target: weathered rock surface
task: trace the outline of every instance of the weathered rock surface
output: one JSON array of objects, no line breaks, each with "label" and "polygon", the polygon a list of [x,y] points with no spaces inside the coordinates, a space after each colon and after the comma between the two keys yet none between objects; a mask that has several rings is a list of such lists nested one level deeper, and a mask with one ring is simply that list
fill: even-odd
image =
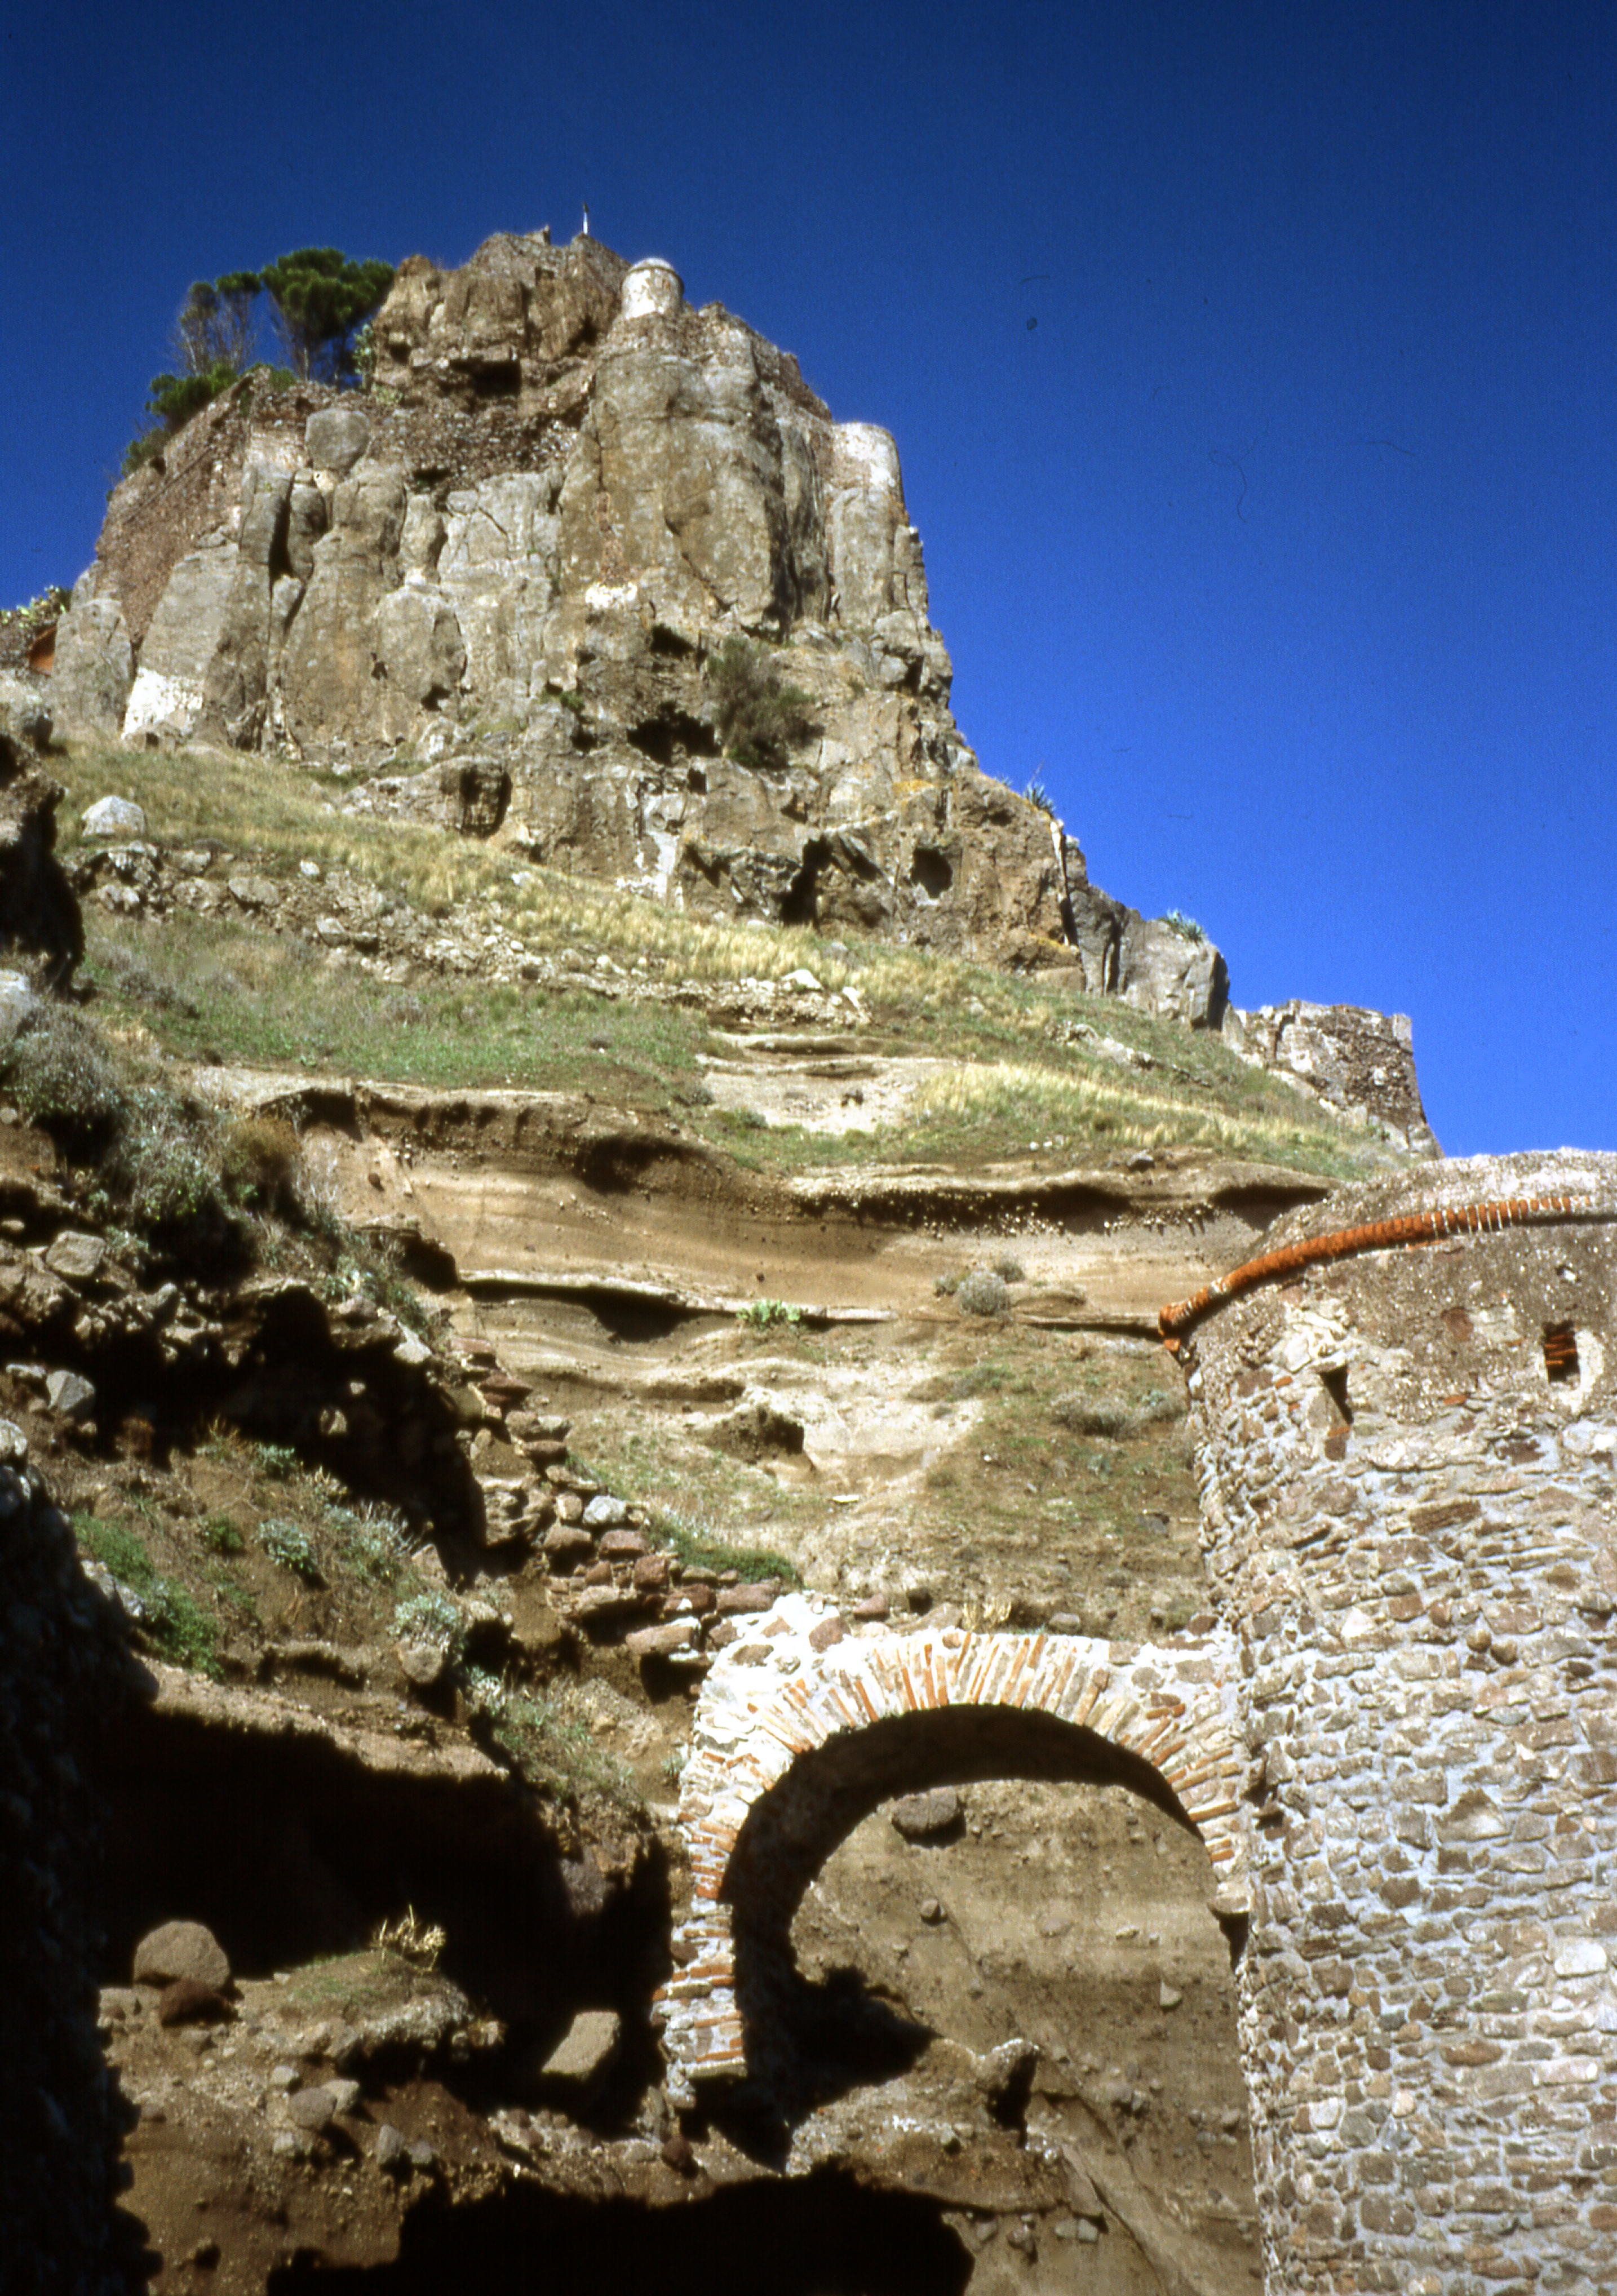
[{"label": "weathered rock surface", "polygon": [[133,1972],[135,1982],[162,1987],[180,1980],[192,1980],[218,1991],[229,1984],[232,1972],[227,1956],[213,1933],[201,1923],[179,1920],[167,1923],[141,1939],[134,1956]]},{"label": "weathered rock surface", "polygon": [[[1216,950],[1194,950],[1090,886],[1079,847],[1030,801],[981,773],[949,711],[950,657],[931,623],[920,537],[908,520],[895,443],[875,425],[836,422],[786,356],[718,304],[693,312],[673,270],[655,258],[629,266],[598,242],[499,234],[456,272],[409,260],[376,323],[378,389],[364,400],[308,387],[277,393],[250,376],[190,424],[119,493],[58,641],[67,716],[136,743],[288,744],[303,754],[371,770],[356,808],[420,818],[718,917],[795,922],[972,952],[1020,966],[1060,961],[1074,980],[1216,1028],[1227,988]],[[800,733],[765,766],[741,763],[721,734],[721,648],[739,636],[797,694]]]},{"label": "weathered rock surface", "polygon": [[1326,1006],[1293,1000],[1276,1007],[1266,1006],[1252,1013],[1228,1009],[1222,1027],[1226,1039],[1241,1057],[1274,1070],[1357,1124],[1379,1123],[1416,1154],[1441,1156],[1441,1148],[1426,1120],[1416,1073],[1409,1019],[1350,1005]]}]

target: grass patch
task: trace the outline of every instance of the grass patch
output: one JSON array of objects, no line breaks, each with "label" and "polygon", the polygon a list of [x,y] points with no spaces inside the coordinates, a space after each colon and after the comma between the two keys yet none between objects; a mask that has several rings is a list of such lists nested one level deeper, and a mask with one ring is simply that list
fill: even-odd
[{"label": "grass patch", "polygon": [[644,1800],[629,1769],[599,1744],[585,1723],[548,1700],[527,1693],[506,1693],[487,1712],[487,1731],[527,1782],[538,1792],[572,1803],[604,1802],[625,1813],[637,1815],[644,1809]]},{"label": "grass patch", "polygon": [[[341,812],[307,772],[274,756],[194,758],[86,748],[55,758],[75,814],[111,786],[144,806],[156,841],[183,847],[228,834],[232,854],[289,882],[306,859],[373,897],[384,939],[390,909],[486,922],[571,973],[593,972],[618,988],[604,1054],[588,1043],[603,1027],[598,996],[434,978],[400,989],[264,928],[176,911],[160,932],[89,909],[89,976],[111,1001],[175,1050],[270,1066],[311,1065],[428,1085],[632,1089],[692,1108],[691,1079],[706,1025],[670,998],[809,969],[831,993],[853,987],[871,1023],[866,1043],[926,1052],[947,1041],[953,1066],[923,1090],[900,1124],[873,1135],[818,1136],[714,1112],[693,1115],[696,1128],[754,1169],[880,1156],[906,1160],[1010,1154],[1052,1143],[1077,1152],[1184,1146],[1270,1161],[1340,1179],[1400,1160],[1373,1135],[1344,1127],[1276,1078],[1240,1062],[1216,1036],[1137,1013],[1119,1000],[1071,994],[923,949],[866,944],[832,947],[807,928],[759,929],[710,919],[543,866],[514,865],[510,852],[431,828]],[[1107,1056],[1106,1037],[1145,1063],[1131,1069]]]},{"label": "grass patch", "polygon": [[213,1620],[186,1589],[157,1573],[143,1539],[131,1529],[86,1514],[75,1514],[73,1523],[78,1544],[138,1598],[144,1614],[136,1630],[168,1661],[218,1678],[220,1672],[217,1658],[217,1629]]},{"label": "grass patch", "polygon": [[788,1587],[800,1584],[800,1572],[788,1558],[774,1549],[732,1542],[727,1533],[711,1524],[696,1521],[676,1512],[659,1509],[653,1515],[653,1532],[659,1543],[672,1551],[685,1567],[721,1571],[734,1569],[745,1582],[778,1579]]}]

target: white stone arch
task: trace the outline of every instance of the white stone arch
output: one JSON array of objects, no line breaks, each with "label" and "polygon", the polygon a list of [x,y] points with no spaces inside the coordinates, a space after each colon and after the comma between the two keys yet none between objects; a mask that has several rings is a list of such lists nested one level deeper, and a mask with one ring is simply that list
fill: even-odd
[{"label": "white stone arch", "polygon": [[691,1866],[692,1907],[674,1937],[675,1972],[659,1996],[673,2094],[689,2095],[691,2084],[741,2077],[749,2070],[749,2035],[736,1988],[735,1890],[768,1887],[767,1877],[737,1868],[736,1852],[749,1822],[793,1771],[819,1752],[899,1718],[1011,1709],[1046,1716],[1112,1752],[1160,1786],[1159,1797],[1195,1831],[1219,1880],[1212,1909],[1222,1920],[1240,1919],[1249,1911],[1248,1855],[1241,1799],[1248,1763],[1235,1726],[1233,1645],[1224,1635],[1169,1646],[1125,1646],[1081,1636],[972,1633],[963,1629],[829,1640],[836,1627],[807,1597],[786,1597],[768,1618],[746,1621],[748,1639],[726,1654],[704,1685],[678,1811]]}]

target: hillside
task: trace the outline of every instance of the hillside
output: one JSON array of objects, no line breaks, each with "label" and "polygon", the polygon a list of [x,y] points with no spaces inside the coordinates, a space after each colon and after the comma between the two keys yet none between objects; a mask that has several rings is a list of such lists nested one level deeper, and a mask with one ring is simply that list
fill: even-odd
[{"label": "hillside", "polygon": [[[656,2005],[692,1882],[675,1810],[702,1682],[802,1596],[837,1636],[981,1626],[1135,1643],[1195,1636],[1208,1622],[1181,1380],[1156,1341],[1156,1310],[1245,1256],[1273,1218],[1429,1148],[1404,1028],[1339,1009],[1235,1014],[1212,945],[1095,892],[1074,840],[978,767],[956,728],[893,457],[836,427],[787,360],[717,308],[687,313],[665,267],[502,239],[456,275],[406,265],[382,323],[378,403],[272,403],[249,377],[123,490],[43,677],[7,679],[13,869],[0,891],[13,955],[0,1055],[0,1414],[40,1572],[48,1664],[11,1614],[0,1720],[70,1750],[91,1794],[31,1854],[70,1882],[62,1976],[33,1989],[75,2144],[20,2136],[10,2155],[42,2159],[27,2218],[79,2209],[117,2150],[124,2267],[161,2291],[417,2290],[467,2270],[513,2285],[543,2240],[580,2282],[607,2270],[740,2289],[760,2237],[776,2288],[1243,2291],[1259,2276],[1230,1970],[1201,1846],[1125,1787],[988,1778],[865,1818],[822,1868],[792,1931],[800,1970],[836,2012],[802,2036],[790,2081],[691,2109],[659,2054]],[[756,692],[806,693],[742,758],[718,664],[738,642]],[[136,1955],[171,1920],[205,1923],[229,1965],[201,1979]],[[93,1988],[120,2107],[75,2052]],[[682,422],[724,481],[696,508]],[[68,919],[47,984],[38,917]],[[530,549],[507,554],[521,477]]]}]

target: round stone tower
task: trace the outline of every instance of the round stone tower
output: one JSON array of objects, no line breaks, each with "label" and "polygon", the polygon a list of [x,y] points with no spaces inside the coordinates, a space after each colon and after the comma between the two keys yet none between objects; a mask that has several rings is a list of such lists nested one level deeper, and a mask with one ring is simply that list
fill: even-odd
[{"label": "round stone tower", "polygon": [[622,283],[619,316],[625,320],[655,316],[672,318],[683,307],[683,282],[671,265],[662,258],[645,258],[630,267]]},{"label": "round stone tower", "polygon": [[1162,1318],[1187,1372],[1202,1490],[1202,1539],[1215,1600],[1241,1645],[1239,1705],[1249,1743],[1253,1913],[1237,1983],[1269,2291],[1399,2291],[1399,2296],[1477,2296],[1617,2287],[1617,1158],[1565,1154],[1455,1162],[1354,1190],[1277,1229],[1264,1259]]}]

